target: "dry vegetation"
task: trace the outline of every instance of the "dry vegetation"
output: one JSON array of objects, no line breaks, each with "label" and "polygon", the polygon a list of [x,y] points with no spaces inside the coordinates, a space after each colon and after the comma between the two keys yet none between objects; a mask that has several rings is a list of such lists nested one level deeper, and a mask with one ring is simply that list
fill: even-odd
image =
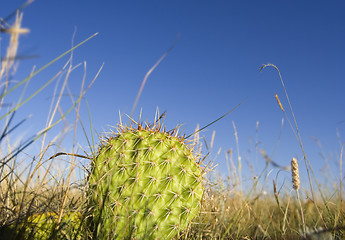
[{"label": "dry vegetation", "polygon": [[[68,77],[74,67],[69,60],[61,71],[52,78],[51,83],[60,75],[64,75],[64,84],[59,85],[58,96],[53,102],[47,124],[40,132],[16,145],[11,142],[11,133],[16,131],[26,119],[15,123],[13,114],[22,107],[26,101],[31,99],[35,93],[22,100],[26,87],[32,77],[61,57],[59,57],[33,73],[21,82],[13,84],[11,80],[17,56],[18,40],[20,35],[29,31],[21,27],[22,14],[17,14],[14,24],[10,25],[4,20],[0,20],[1,33],[9,35],[7,53],[1,58],[0,81],[0,104],[2,128],[0,135],[1,152],[0,169],[0,239],[21,239],[25,238],[40,239],[33,233],[24,233],[26,228],[30,228],[30,217],[36,214],[53,213],[53,217],[57,223],[49,234],[50,239],[86,239],[91,236],[84,227],[87,222],[87,215],[79,216],[82,220],[78,227],[78,233],[68,231],[74,220],[73,212],[87,212],[85,190],[87,182],[73,177],[76,169],[85,170],[74,153],[77,149],[72,149],[72,154],[50,158],[56,153],[63,151],[62,142],[64,135],[70,132],[74,134],[78,125],[85,131],[82,120],[77,117],[81,98],[89,87],[84,87],[84,78],[79,97],[75,100],[71,95],[71,107],[63,112],[59,102],[64,92]],[[213,177],[220,174],[209,173],[205,182],[206,188],[200,213],[187,230],[179,234],[178,239],[345,239],[344,206],[342,188],[342,176],[333,189],[328,189],[324,192],[323,188],[311,184],[312,169],[306,156],[298,164],[306,163],[310,183],[304,185],[311,188],[301,194],[297,162],[293,159],[291,180],[294,184],[287,184],[291,189],[275,182],[266,182],[267,168],[271,166],[272,161],[263,151],[262,156],[267,164],[261,175],[252,178],[250,186],[242,186],[240,169],[236,166],[231,149],[226,156],[230,170],[228,177]],[[63,123],[69,112],[74,112],[76,116],[72,127],[62,124],[61,135],[48,139],[47,135],[53,127],[57,128],[59,123]],[[5,98],[14,91],[20,98],[14,107],[5,108]],[[26,153],[28,146],[38,143],[42,150],[34,156]],[[299,138],[298,125],[294,120],[294,130]],[[285,114],[285,110],[276,95],[279,105]],[[59,169],[55,168],[62,163],[66,166]],[[78,45],[62,55],[72,52]],[[280,71],[274,65],[267,65],[263,67],[273,67]],[[91,140],[90,149],[95,149]],[[36,91],[43,91],[45,85]],[[21,85],[23,93],[18,93]],[[338,161],[342,162],[342,153]],[[302,140],[300,144],[303,151]]]}]

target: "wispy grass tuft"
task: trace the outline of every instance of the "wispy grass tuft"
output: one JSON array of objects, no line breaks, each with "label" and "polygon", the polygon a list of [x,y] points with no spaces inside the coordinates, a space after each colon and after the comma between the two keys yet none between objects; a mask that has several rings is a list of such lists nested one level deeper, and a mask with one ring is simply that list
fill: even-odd
[{"label": "wispy grass tuft", "polygon": [[[78,98],[72,100],[72,104],[64,111],[65,106],[61,106],[61,98],[65,93],[69,75],[77,66],[73,66],[71,61],[74,50],[95,36],[95,34],[65,52],[44,66],[33,72],[25,79],[14,84],[11,80],[16,71],[17,53],[20,35],[30,31],[21,27],[23,14],[17,11],[14,22],[11,26],[8,22],[10,18],[1,19],[1,32],[9,37],[7,50],[5,56],[1,58],[0,79],[0,107],[1,115],[0,120],[3,124],[3,128],[0,134],[0,148],[1,152],[0,159],[0,239],[82,239],[81,219],[80,212],[83,212],[83,186],[78,179],[73,178],[76,168],[80,168],[80,163],[71,158],[63,161],[54,158],[49,158],[50,153],[63,148],[62,142],[67,133],[74,127],[76,133],[76,127],[79,120],[80,102],[97,77],[98,73],[88,86],[84,87],[85,77],[83,80]],[[43,91],[47,86],[64,75],[64,82],[60,87],[57,81],[55,90],[59,92],[57,99],[53,98],[46,126],[28,138],[22,135],[19,142],[13,142],[12,137],[29,120],[29,116],[16,123],[15,113],[23,108],[26,103],[31,100],[39,93]],[[29,81],[39,73],[70,53],[70,58],[60,71],[52,78],[28,97],[23,98]],[[11,95],[19,96],[16,105],[10,109],[5,108],[5,99]],[[67,124],[67,116],[74,108],[77,115],[73,126]],[[58,127],[60,122],[64,122],[61,130],[56,136],[48,135],[54,127]],[[40,145],[40,152],[32,153],[33,149],[28,147]],[[24,87],[19,95],[20,88],[24,83]],[[74,231],[79,227],[78,233]],[[72,140],[76,143],[76,137]]]}]

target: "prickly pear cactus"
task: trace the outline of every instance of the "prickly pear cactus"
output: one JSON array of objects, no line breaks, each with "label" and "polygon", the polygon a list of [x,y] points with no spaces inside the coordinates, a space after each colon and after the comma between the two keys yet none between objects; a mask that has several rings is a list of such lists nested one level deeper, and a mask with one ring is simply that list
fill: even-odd
[{"label": "prickly pear cactus", "polygon": [[56,233],[53,232],[58,220],[58,215],[54,213],[46,213],[32,216],[28,218],[28,225],[29,227],[26,232],[29,234],[29,229],[34,232],[33,239],[41,239],[48,240],[54,235],[59,239],[81,239],[81,235],[79,234],[81,221],[81,213],[67,213],[62,216],[61,222],[59,228]]},{"label": "prickly pear cactus", "polygon": [[17,226],[13,225],[9,226],[0,233],[0,239],[30,239],[37,240],[60,239],[70,239],[81,240],[82,238],[80,233],[81,215],[80,213],[66,213],[62,218],[57,230],[54,230],[57,226],[58,215],[54,213],[49,212],[47,213],[39,214],[35,214],[29,217],[22,223]]},{"label": "prickly pear cactus", "polygon": [[161,126],[143,127],[139,124],[138,129],[119,127],[117,134],[105,140],[99,150],[99,154],[93,159],[91,173],[89,178],[93,222],[94,237],[100,239],[171,239],[180,231],[185,229],[198,212],[200,207],[200,202],[203,194],[202,177],[202,170],[197,162],[198,158],[190,145],[174,131],[168,132],[161,131]]}]

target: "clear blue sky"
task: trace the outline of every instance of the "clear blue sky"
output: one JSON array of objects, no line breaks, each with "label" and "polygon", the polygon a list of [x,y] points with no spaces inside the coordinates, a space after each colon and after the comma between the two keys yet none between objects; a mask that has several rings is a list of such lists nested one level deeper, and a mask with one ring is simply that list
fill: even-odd
[{"label": "clear blue sky", "polygon": [[[318,138],[323,146],[324,154],[331,158],[334,175],[338,176],[337,163],[340,152],[339,141],[343,143],[345,132],[345,98],[345,66],[345,1],[205,1],[133,1],[37,0],[25,9],[22,26],[30,29],[30,33],[20,38],[20,53],[27,55],[39,55],[39,58],[22,61],[15,79],[20,80],[29,74],[33,65],[40,67],[69,48],[76,28],[75,44],[96,32],[100,34],[74,52],[74,64],[87,61],[87,83],[91,80],[104,61],[104,68],[95,83],[86,95],[95,129],[101,133],[118,122],[118,111],[129,114],[142,81],[146,73],[171,45],[179,33],[180,37],[175,47],[150,76],[139,101],[136,113],[142,108],[144,119],[153,120],[156,108],[167,112],[166,122],[169,129],[182,122],[185,134],[192,133],[197,124],[206,125],[234,107],[246,98],[246,102],[225,118],[205,130],[202,134],[209,142],[213,129],[217,132],[212,156],[216,155],[218,148],[223,148],[215,163],[220,163],[218,170],[226,175],[224,152],[231,147],[237,156],[232,120],[236,125],[239,138],[239,147],[243,162],[243,175],[251,176],[246,159],[255,166],[257,175],[264,166],[264,160],[260,155],[256,161],[254,145],[257,136],[260,149],[264,149],[271,156],[280,133],[281,119],[285,117],[279,108],[274,96],[277,92],[285,109],[289,110],[277,72],[271,67],[260,73],[259,68],[262,64],[272,63],[279,67],[293,106],[307,154],[316,173],[326,166],[319,154],[320,150],[311,136]],[[301,172],[305,171],[301,150],[286,120],[274,159],[280,165],[289,165],[291,158],[295,156],[300,160]],[[18,117],[34,114],[27,125],[29,129],[41,129],[45,123],[50,101],[46,98],[52,95],[53,85],[25,106]],[[64,58],[34,78],[29,86],[28,95],[54,75],[68,59]],[[78,68],[70,77],[69,85],[73,94],[78,95],[84,68]],[[1,4],[0,16],[4,17],[25,1],[14,0]],[[83,101],[82,119],[88,123],[87,111]],[[260,126],[256,137],[256,121]],[[80,133],[81,145],[86,144]],[[336,136],[339,128],[340,140]],[[42,104],[39,110],[36,104]],[[1,44],[2,53],[5,46]]]}]

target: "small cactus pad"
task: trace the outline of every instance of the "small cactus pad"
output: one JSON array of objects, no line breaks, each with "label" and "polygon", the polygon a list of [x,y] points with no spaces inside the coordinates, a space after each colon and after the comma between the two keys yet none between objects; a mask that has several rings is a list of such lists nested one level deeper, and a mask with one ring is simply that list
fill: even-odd
[{"label": "small cactus pad", "polygon": [[24,221],[17,226],[13,225],[9,226],[0,233],[0,239],[22,239],[45,240],[52,239],[81,240],[82,238],[80,233],[81,221],[81,214],[76,212],[77,213],[67,213],[63,215],[61,220],[59,224],[57,223],[58,219],[58,215],[51,212],[40,214],[35,214],[29,217]]},{"label": "small cactus pad", "polygon": [[91,173],[89,180],[91,195],[91,205],[93,209],[93,225],[97,239],[171,239],[180,231],[185,229],[198,212],[203,193],[202,178],[202,170],[197,162],[198,156],[193,152],[193,148],[183,138],[179,137],[175,131],[165,132],[159,127],[143,127],[139,124],[138,129],[120,127],[118,133],[106,140],[99,150],[98,154],[93,160]]}]

